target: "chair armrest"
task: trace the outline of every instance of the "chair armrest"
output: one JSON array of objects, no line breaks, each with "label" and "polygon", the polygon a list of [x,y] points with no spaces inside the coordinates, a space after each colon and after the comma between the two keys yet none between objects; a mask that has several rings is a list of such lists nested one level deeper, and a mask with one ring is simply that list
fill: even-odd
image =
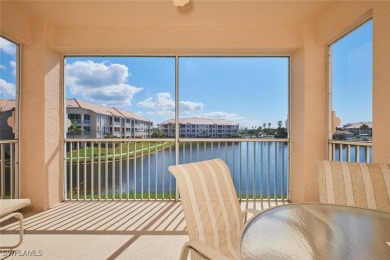
[{"label": "chair armrest", "polygon": [[19,219],[19,229],[20,227],[19,234],[19,242],[15,245],[4,246],[0,246],[0,251],[4,249],[12,249],[18,247],[23,241],[23,231],[24,233],[23,224],[23,216],[21,213],[17,212],[16,213],[12,213],[3,217],[0,219],[0,223],[14,217],[18,219]]},{"label": "chair armrest", "polygon": [[[252,219],[255,215],[259,214],[261,211],[254,209],[245,209],[247,210],[243,210],[244,218],[244,223],[248,221]],[[249,220],[247,220],[247,216],[248,214],[252,214],[251,218],[249,218]]]},{"label": "chair armrest", "polygon": [[209,259],[214,260],[212,259],[225,260],[231,260],[231,259],[221,254],[221,253],[210,247],[198,240],[191,240],[187,242],[183,245],[183,246],[180,258],[182,260],[187,260],[190,248],[194,250],[203,256]]}]

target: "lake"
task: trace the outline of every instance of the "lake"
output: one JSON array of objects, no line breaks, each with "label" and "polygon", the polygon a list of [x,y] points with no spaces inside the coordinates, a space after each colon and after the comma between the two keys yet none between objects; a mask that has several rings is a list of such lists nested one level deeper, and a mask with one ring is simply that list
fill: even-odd
[{"label": "lake", "polygon": [[[250,142],[220,143],[201,143],[180,145],[179,164],[214,158],[221,158],[226,162],[230,170],[237,193],[244,198],[266,196],[272,199],[275,195],[286,197],[288,193],[289,153],[289,147],[287,143],[281,142]],[[72,163],[72,187],[70,187],[70,171],[69,162],[67,166],[67,191],[73,190],[73,194],[79,192],[80,198],[88,197],[92,191],[96,195],[100,191],[102,198],[109,198],[114,193],[117,199],[120,193],[142,193],[147,199],[149,192],[153,199],[156,193],[163,194],[171,198],[175,196],[175,179],[168,171],[168,165],[175,165],[175,148],[171,147],[155,153],[149,153],[145,152],[143,156],[135,159],[125,160],[117,160],[113,163],[102,161],[100,165],[100,179],[99,175],[99,165],[96,158],[94,163]],[[79,180],[79,188],[77,188],[77,180]]]},{"label": "lake", "polygon": [[[243,142],[206,142],[181,144],[179,151],[179,164],[215,158],[221,158],[227,163],[238,195],[242,198],[264,197],[268,198],[287,197],[289,180],[289,143],[270,141],[247,141]],[[160,151],[145,152],[135,159],[110,161],[106,162],[103,158],[99,168],[96,157],[94,164],[88,163],[72,163],[72,188],[70,184],[70,168],[68,162],[67,169],[67,187],[68,193],[72,190],[75,197],[79,192],[79,198],[89,198],[92,193],[96,196],[100,189],[101,198],[111,199],[113,193],[119,199],[119,194],[142,195],[144,199],[161,198],[163,193],[165,198],[175,198],[176,191],[174,178],[168,171],[168,165],[175,165],[175,149],[173,145]],[[366,151],[364,147],[360,147],[359,154],[360,161],[365,161]],[[356,161],[356,148],[349,149],[351,161]],[[346,160],[348,151],[347,147],[343,145],[342,158]],[[340,156],[339,147],[335,148],[337,161]],[[371,159],[372,155],[371,147],[368,153]],[[76,186],[79,179],[79,187]]]}]

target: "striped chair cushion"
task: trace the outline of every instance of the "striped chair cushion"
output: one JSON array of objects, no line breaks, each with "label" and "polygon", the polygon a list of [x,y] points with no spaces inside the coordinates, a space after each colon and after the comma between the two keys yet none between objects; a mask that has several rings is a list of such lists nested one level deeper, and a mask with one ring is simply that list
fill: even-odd
[{"label": "striped chair cushion", "polygon": [[353,163],[326,161],[320,161],[318,164],[320,202],[360,207],[390,212],[390,165],[375,163],[370,164],[364,163]]},{"label": "striped chair cushion", "polygon": [[228,167],[221,159],[211,160],[173,166],[169,166],[169,171],[176,177],[176,181],[178,186],[183,207],[188,232],[190,239],[196,239],[215,249],[230,258],[237,258],[237,249],[238,241],[243,224],[243,216],[233,184]]}]

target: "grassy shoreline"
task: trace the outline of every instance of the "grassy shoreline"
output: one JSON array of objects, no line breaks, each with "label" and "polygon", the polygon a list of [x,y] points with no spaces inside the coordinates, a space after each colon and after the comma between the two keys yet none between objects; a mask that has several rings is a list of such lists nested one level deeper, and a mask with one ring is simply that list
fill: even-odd
[{"label": "grassy shoreline", "polygon": [[174,145],[174,143],[169,141],[151,143],[149,142],[122,142],[118,142],[114,142],[114,147],[109,145],[113,143],[107,143],[107,147],[104,142],[100,147],[100,152],[98,146],[75,149],[72,149],[72,153],[69,151],[66,152],[66,162],[70,162],[72,157],[72,162],[83,162],[85,161],[90,162],[92,161],[97,162],[99,155],[101,161],[110,161],[122,159],[129,157],[129,159],[134,159],[134,156],[139,157],[143,155],[152,154],[156,152],[160,151]]},{"label": "grassy shoreline", "polygon": [[[129,193],[129,200],[176,200],[176,194],[174,193],[168,194],[170,193],[151,193],[149,194],[145,192],[143,193],[136,193],[134,199],[134,193]],[[122,193],[121,198],[119,194],[115,194],[114,199],[112,194],[107,194],[107,198],[105,193],[101,193],[100,198],[101,201],[110,200],[127,200],[127,193]],[[260,195],[255,196],[251,195],[247,199],[245,195],[242,195],[241,199],[238,200],[244,201],[249,200],[247,201],[258,200],[275,200],[274,197],[267,198],[267,195],[260,196]],[[80,191],[79,198],[78,200],[94,200],[98,201],[99,199],[98,194],[94,194],[93,197],[88,193],[85,197],[82,191]],[[72,200],[77,200],[77,193],[73,190]],[[286,195],[282,199],[282,196],[278,196],[277,195],[276,200],[288,199]],[[70,195],[68,194],[66,199],[70,201]]]}]

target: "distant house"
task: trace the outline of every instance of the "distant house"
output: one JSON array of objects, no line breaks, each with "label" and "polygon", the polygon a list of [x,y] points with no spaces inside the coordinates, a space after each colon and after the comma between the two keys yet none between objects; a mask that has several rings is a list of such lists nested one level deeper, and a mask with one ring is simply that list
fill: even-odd
[{"label": "distant house", "polygon": [[336,131],[333,135],[333,139],[336,140],[353,140],[354,136],[354,134],[348,131]]},{"label": "distant house", "polygon": [[67,132],[67,137],[70,138],[74,137],[79,138],[103,138],[106,136],[121,138],[150,138],[153,127],[153,123],[150,121],[134,113],[113,107],[109,107],[88,102],[76,99],[66,99],[66,111],[68,119],[73,123],[76,123],[81,130],[72,132],[70,131]]},{"label": "distant house", "polygon": [[15,100],[1,99],[0,100],[1,113],[0,120],[0,140],[11,140],[15,139],[15,134],[12,127],[10,127],[7,121],[12,116],[15,111]]},{"label": "distant house", "polygon": [[[193,117],[189,118],[180,118],[179,123],[180,127],[179,132],[181,138],[196,138],[203,137],[226,138],[233,137],[238,135],[239,124],[229,120],[221,119],[210,119],[202,118]],[[175,137],[175,119],[170,119],[158,124],[158,130],[162,133],[164,137]]]},{"label": "distant house", "polygon": [[[355,123],[350,123],[343,125],[342,129],[343,131],[347,131],[354,134],[355,135],[365,135],[372,136],[372,122],[357,122]],[[365,130],[363,126],[363,125],[367,125],[367,127]]]}]

